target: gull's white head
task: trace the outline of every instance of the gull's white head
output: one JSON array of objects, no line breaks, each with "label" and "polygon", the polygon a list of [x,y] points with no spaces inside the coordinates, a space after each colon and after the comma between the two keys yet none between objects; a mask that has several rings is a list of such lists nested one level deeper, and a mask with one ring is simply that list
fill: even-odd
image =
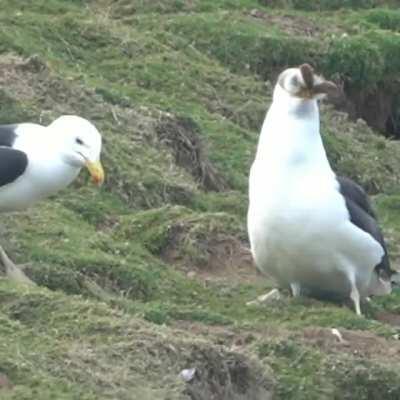
[{"label": "gull's white head", "polygon": [[338,94],[338,88],[334,83],[326,80],[320,76],[316,75],[312,67],[308,64],[304,64],[297,68],[290,68],[285,70],[279,75],[274,95],[286,93],[290,98],[305,100],[315,100],[320,99],[328,95],[334,96]]},{"label": "gull's white head", "polygon": [[93,124],[87,120],[78,116],[70,115],[64,115],[52,122],[48,127],[50,129],[52,138],[62,146],[61,151],[63,160],[68,164],[74,167],[79,168],[86,166],[91,174],[93,180],[97,185],[101,185],[104,180],[104,172],[100,160],[102,141],[101,135]]}]

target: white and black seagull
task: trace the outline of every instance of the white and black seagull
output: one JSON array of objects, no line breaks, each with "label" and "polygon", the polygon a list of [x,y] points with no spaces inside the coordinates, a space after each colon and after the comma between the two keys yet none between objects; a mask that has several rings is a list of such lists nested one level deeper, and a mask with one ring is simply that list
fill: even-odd
[{"label": "white and black seagull", "polygon": [[329,164],[320,134],[319,110],[317,101],[327,94],[337,92],[337,86],[316,75],[308,63],[296,68],[291,68],[281,72],[274,90],[273,99],[262,128],[255,159],[250,171],[249,192],[248,229],[252,253],[258,268],[274,278],[281,287],[290,288],[294,297],[306,292],[352,299],[357,314],[361,314],[360,301],[372,295],[383,295],[391,292],[391,276],[395,273],[391,269],[385,242],[366,194],[362,188],[350,179],[336,176]]},{"label": "white and black seagull", "polygon": [[[81,117],[70,115],[60,117],[47,126],[30,123],[25,123],[10,125],[0,125],[0,212],[10,212],[22,210],[68,186],[78,175],[82,167],[86,166],[96,184],[101,185],[104,179],[104,173],[100,160],[102,141],[100,134],[92,123]],[[0,256],[9,273],[13,271],[18,275],[23,276],[22,272],[11,262],[2,248],[0,246]]]}]

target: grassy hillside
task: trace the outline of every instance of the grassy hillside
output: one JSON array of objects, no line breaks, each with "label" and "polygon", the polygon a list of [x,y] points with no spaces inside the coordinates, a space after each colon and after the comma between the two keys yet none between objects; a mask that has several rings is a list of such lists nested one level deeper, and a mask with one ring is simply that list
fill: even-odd
[{"label": "grassy hillside", "polygon": [[[25,271],[39,286],[27,289],[0,278],[0,398],[5,400],[42,399],[256,400],[273,399],[400,399],[400,291],[365,306],[366,318],[359,318],[348,306],[286,296],[266,306],[245,306],[274,285],[258,275],[250,259],[245,227],[247,176],[276,74],[286,66],[309,62],[342,84],[349,100],[336,108],[328,104],[322,106],[323,136],[334,169],[359,181],[373,196],[390,246],[392,262],[396,267],[400,257],[400,144],[383,136],[397,136],[398,106],[397,78],[400,62],[400,15],[394,1],[364,0],[309,1],[301,0],[165,0],[54,0],[22,1],[0,0],[0,122],[33,121],[46,124],[61,114],[75,113],[92,120],[103,134],[106,183],[100,191],[92,187],[85,172],[69,190],[19,215],[1,215],[1,242],[15,261],[28,264]],[[195,377],[186,383],[180,371],[195,368]],[[342,332],[343,342],[331,333],[332,327]],[[371,127],[357,117],[368,115]]]}]

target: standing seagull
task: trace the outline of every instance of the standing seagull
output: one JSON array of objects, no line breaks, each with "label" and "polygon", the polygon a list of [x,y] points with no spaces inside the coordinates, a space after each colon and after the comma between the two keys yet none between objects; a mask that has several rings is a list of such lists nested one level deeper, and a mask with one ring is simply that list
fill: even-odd
[{"label": "standing seagull", "polygon": [[[80,117],[64,115],[58,118],[46,127],[37,124],[27,123],[0,126],[0,212],[10,212],[22,210],[68,186],[78,175],[83,166],[87,167],[95,183],[101,185],[104,179],[104,173],[100,160],[100,156],[102,143],[101,136],[92,123]],[[5,265],[9,275],[19,276],[23,280],[28,280],[23,274],[10,260],[0,246],[0,257]]]},{"label": "standing seagull", "polygon": [[333,83],[315,75],[313,70],[307,63],[297,68],[291,68],[281,72],[274,90],[273,99],[262,128],[255,160],[250,170],[249,191],[248,229],[252,253],[258,268],[273,277],[281,287],[291,288],[293,296],[299,296],[301,292],[348,297],[353,301],[356,313],[360,315],[360,300],[372,295],[390,294],[391,288],[390,276],[394,273],[390,267],[385,243],[367,197],[362,188],[348,178],[337,177],[330,167],[321,139],[318,100],[327,94],[336,92],[337,88]]}]

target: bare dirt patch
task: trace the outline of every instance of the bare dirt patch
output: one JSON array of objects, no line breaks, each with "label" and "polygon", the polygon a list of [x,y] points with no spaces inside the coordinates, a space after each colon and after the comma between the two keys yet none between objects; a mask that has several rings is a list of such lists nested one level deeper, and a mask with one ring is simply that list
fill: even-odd
[{"label": "bare dirt patch", "polygon": [[3,373],[0,373],[0,391],[6,389],[11,389],[13,385],[11,383],[7,375]]},{"label": "bare dirt patch", "polygon": [[189,277],[198,278],[204,280],[221,281],[233,283],[247,283],[254,282],[260,279],[260,274],[254,264],[250,250],[247,245],[238,238],[222,233],[213,233],[207,236],[197,237],[195,242],[196,250],[195,254],[188,252],[182,252],[182,245],[187,239],[187,231],[185,227],[181,225],[177,225],[171,228],[169,239],[161,254],[162,259],[172,265],[177,265],[187,273]]},{"label": "bare dirt patch", "polygon": [[389,312],[379,312],[375,317],[377,320],[382,322],[386,323],[395,327],[399,327],[400,329],[400,315],[391,313]]},{"label": "bare dirt patch", "polygon": [[[18,56],[11,54],[5,54],[0,57],[0,86],[5,90],[20,100],[29,100],[35,97],[34,82],[34,77],[39,69],[33,68],[34,60],[35,58],[25,60]],[[43,70],[46,67],[42,66]]]},{"label": "bare dirt patch", "polygon": [[188,385],[186,389],[192,400],[267,400],[272,399],[273,394],[272,392],[273,382],[270,377],[260,374],[255,373],[258,368],[250,361],[241,355],[230,353],[225,353],[216,349],[213,351],[197,349],[193,349],[191,356],[191,362],[197,365],[195,375],[193,379]]},{"label": "bare dirt patch", "polygon": [[[117,385],[124,390],[135,390],[138,385],[154,396],[145,398],[162,398],[200,400],[267,400],[272,398],[275,382],[269,370],[247,355],[216,344],[209,338],[194,336],[195,332],[191,332],[164,327],[156,328],[142,321],[132,323],[127,321],[116,329],[119,334],[105,344],[100,343],[80,342],[70,347],[66,355],[71,379],[78,379],[77,371],[84,367],[85,372],[80,374],[79,379],[95,380],[103,392],[111,391],[113,385]],[[115,327],[109,327],[108,335],[115,334]],[[109,368],[110,362],[114,364],[116,368]]]},{"label": "bare dirt patch", "polygon": [[284,15],[272,15],[257,9],[250,10],[250,16],[254,18],[260,19],[264,21],[269,25],[273,25],[278,27],[288,34],[299,35],[311,37],[323,33],[322,29],[314,22],[309,19],[300,16]]},{"label": "bare dirt patch", "polygon": [[187,118],[182,118],[163,115],[160,119],[160,123],[156,129],[159,139],[163,145],[169,148],[174,156],[176,164],[184,169],[191,174],[200,185],[206,190],[217,191],[217,192],[226,190],[228,186],[221,174],[215,169],[208,158],[206,148],[204,143],[200,136],[199,128],[193,121]]},{"label": "bare dirt patch", "polygon": [[[84,93],[79,89],[66,83],[55,76],[52,71],[47,65],[39,56],[35,55],[25,59],[12,53],[5,53],[0,56],[0,96],[3,103],[7,103],[2,107],[3,113],[2,118],[5,123],[26,122],[29,120],[40,123],[47,124],[57,116],[64,114],[73,114],[82,109],[82,104],[78,101],[88,93]],[[16,107],[11,106],[16,103]]]},{"label": "bare dirt patch", "polygon": [[361,358],[368,358],[395,359],[400,360],[400,342],[395,340],[389,340],[378,336],[372,333],[365,331],[352,331],[344,329],[339,329],[343,339],[343,343],[332,333],[331,329],[317,328],[307,328],[300,334],[296,335],[296,338],[306,343],[317,346],[325,352],[330,353],[345,352]]},{"label": "bare dirt patch", "polygon": [[400,125],[396,100],[398,91],[394,86],[397,84],[395,83],[390,87],[382,85],[372,89],[365,90],[354,88],[347,84],[344,89],[346,94],[336,106],[340,109],[346,111],[352,119],[362,118],[366,121],[368,125],[374,128],[388,136],[393,136],[398,139],[400,136]]}]

